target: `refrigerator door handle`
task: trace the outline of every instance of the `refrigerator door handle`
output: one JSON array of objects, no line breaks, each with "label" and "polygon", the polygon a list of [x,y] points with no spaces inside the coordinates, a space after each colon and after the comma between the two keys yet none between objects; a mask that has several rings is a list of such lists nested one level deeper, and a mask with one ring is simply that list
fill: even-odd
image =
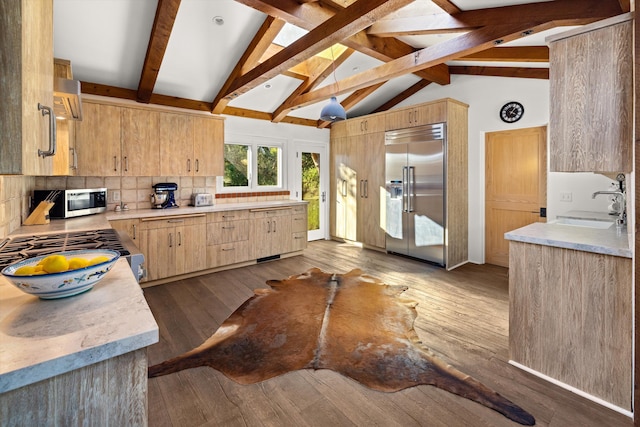
[{"label": "refrigerator door handle", "polygon": [[409,211],[408,202],[408,168],[407,166],[403,166],[402,175],[403,189],[402,187],[403,207],[403,212],[407,212]]},{"label": "refrigerator door handle", "polygon": [[415,167],[409,166],[409,174],[408,192],[409,190],[408,199],[408,212],[414,212],[415,192]]}]

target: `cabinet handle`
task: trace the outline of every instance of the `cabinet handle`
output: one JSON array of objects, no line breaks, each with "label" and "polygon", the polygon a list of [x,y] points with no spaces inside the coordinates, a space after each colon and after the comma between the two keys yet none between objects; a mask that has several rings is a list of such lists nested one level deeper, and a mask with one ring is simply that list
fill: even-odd
[{"label": "cabinet handle", "polygon": [[114,164],[114,171],[117,171],[117,156],[113,156]]},{"label": "cabinet handle", "polygon": [[221,217],[225,219],[228,218],[233,218],[236,216],[234,215],[224,215]]},{"label": "cabinet handle", "polygon": [[196,167],[195,172],[199,172],[199,159],[196,159],[195,161],[195,165]]},{"label": "cabinet handle", "polygon": [[128,158],[126,155],[124,158],[124,171],[127,172],[128,170]]},{"label": "cabinet handle", "polygon": [[42,114],[43,116],[48,115],[49,117],[49,149],[46,151],[38,149],[38,156],[43,158],[55,155],[56,153],[57,138],[56,133],[56,120],[52,108],[38,103],[38,109]]},{"label": "cabinet handle", "polygon": [[133,237],[131,237],[135,240],[136,239],[137,231],[137,225],[134,224],[133,227]]},{"label": "cabinet handle", "polygon": [[70,150],[72,157],[73,160],[72,161],[71,169],[76,170],[77,170],[78,166],[77,157],[77,150],[73,147],[72,147],[68,150]]},{"label": "cabinet handle", "polygon": [[178,232],[178,246],[181,246],[182,242],[181,236],[181,232]]},{"label": "cabinet handle", "polygon": [[184,219],[175,219],[173,220],[169,220],[166,222],[171,223],[183,223],[184,221]]},{"label": "cabinet handle", "polygon": [[364,188],[365,198],[368,198],[368,179],[364,180]]},{"label": "cabinet handle", "polygon": [[299,236],[295,236],[294,239],[303,239],[303,237]]},{"label": "cabinet handle", "polygon": [[304,218],[294,218],[294,221],[299,221],[304,220]]},{"label": "cabinet handle", "polygon": [[276,230],[276,222],[275,220],[271,221],[273,222],[273,231],[275,234]]},{"label": "cabinet handle", "polygon": [[235,226],[227,226],[229,227],[223,226],[222,229],[226,230],[235,229]]},{"label": "cabinet handle", "polygon": [[173,247],[173,239],[172,235],[173,237],[172,233],[169,233],[169,247]]},{"label": "cabinet handle", "polygon": [[365,120],[365,131],[368,131],[368,120]]},{"label": "cabinet handle", "polygon": [[187,172],[191,172],[191,159],[187,159]]},{"label": "cabinet handle", "polygon": [[222,251],[231,251],[235,250],[235,248],[222,248]]},{"label": "cabinet handle", "polygon": [[267,221],[268,227],[267,233],[271,233],[271,221]]},{"label": "cabinet handle", "polygon": [[413,112],[409,111],[409,123],[412,123],[412,113]]}]

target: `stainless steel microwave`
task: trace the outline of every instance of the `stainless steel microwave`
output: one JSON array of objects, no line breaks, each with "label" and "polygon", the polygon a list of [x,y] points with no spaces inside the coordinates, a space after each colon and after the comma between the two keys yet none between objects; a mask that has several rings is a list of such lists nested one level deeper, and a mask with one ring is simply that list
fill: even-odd
[{"label": "stainless steel microwave", "polygon": [[[107,207],[107,188],[99,188],[97,189],[77,189],[61,190],[49,212],[49,218],[68,218],[105,212]],[[36,207],[40,202],[45,200],[54,190],[34,190],[34,195],[32,209]]]}]

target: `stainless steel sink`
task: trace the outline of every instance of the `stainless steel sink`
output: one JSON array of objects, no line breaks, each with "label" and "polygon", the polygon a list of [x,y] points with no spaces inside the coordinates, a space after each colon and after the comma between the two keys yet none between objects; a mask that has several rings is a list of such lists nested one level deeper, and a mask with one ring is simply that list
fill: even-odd
[{"label": "stainless steel sink", "polygon": [[598,229],[607,229],[613,226],[615,223],[614,221],[594,220],[585,219],[567,218],[559,218],[554,221],[549,222],[552,224],[565,225],[571,226],[591,228]]}]

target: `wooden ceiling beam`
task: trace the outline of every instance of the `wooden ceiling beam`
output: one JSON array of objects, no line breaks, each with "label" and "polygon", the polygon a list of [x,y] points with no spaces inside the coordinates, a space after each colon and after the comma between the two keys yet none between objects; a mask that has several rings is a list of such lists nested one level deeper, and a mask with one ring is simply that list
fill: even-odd
[{"label": "wooden ceiling beam", "polygon": [[512,41],[520,37],[523,31],[531,29],[538,31],[546,30],[552,27],[553,23],[523,24],[518,22],[485,27],[470,32],[455,38],[402,57],[372,69],[360,73],[314,91],[302,95],[295,101],[298,105],[303,106],[310,105],[330,97],[356,90],[409,73],[462,56],[471,54],[493,47],[497,41],[504,42]]},{"label": "wooden ceiling beam", "polygon": [[386,111],[392,108],[421,90],[426,87],[431,83],[425,80],[421,80],[407,89],[397,95],[373,111],[372,114],[375,113]]},{"label": "wooden ceiling beam", "polygon": [[549,68],[535,68],[513,67],[493,67],[471,66],[449,66],[450,70],[452,74],[461,75],[491,76],[502,77],[541,79],[549,80]]},{"label": "wooden ceiling beam", "polygon": [[285,24],[282,20],[269,16],[267,16],[265,20],[255,35],[247,48],[237,63],[220,90],[213,100],[212,105],[212,113],[219,114],[224,110],[230,100],[224,97],[237,78],[255,66],[270,47],[274,39]]},{"label": "wooden ceiling beam", "polygon": [[453,14],[460,13],[461,11],[456,5],[449,0],[432,0],[432,2],[449,14]]},{"label": "wooden ceiling beam", "polygon": [[359,0],[330,18],[280,52],[236,79],[228,90],[224,90],[224,98],[230,100],[244,93],[274,77],[305,59],[337,43],[368,26],[377,19],[411,2],[413,0]]},{"label": "wooden ceiling beam", "polygon": [[524,46],[520,47],[502,47],[492,48],[473,54],[464,56],[456,59],[467,61],[485,61],[508,62],[549,62],[549,48],[546,46]]},{"label": "wooden ceiling beam", "polygon": [[397,18],[380,20],[372,24],[366,31],[368,35],[380,37],[392,37],[410,35],[418,35],[437,34],[468,31],[477,27],[470,26],[467,22],[462,21],[447,13],[441,13],[425,17],[427,16],[417,16]]},{"label": "wooden ceiling beam", "polygon": [[[348,111],[364,99],[370,95],[382,86],[386,82],[383,82],[355,91],[340,103],[345,110]],[[326,128],[332,123],[329,121],[318,120],[318,128]]]},{"label": "wooden ceiling beam", "polygon": [[136,96],[138,101],[142,103],[149,103],[151,97],[156,83],[159,70],[163,60],[166,49],[177,14],[181,0],[158,0],[158,3],[145,58],[143,65]]},{"label": "wooden ceiling beam", "polygon": [[[318,3],[308,3],[301,5],[294,0],[235,0],[269,15],[275,16],[294,25],[307,30],[312,30],[335,14],[339,10],[327,6],[325,1],[322,5]],[[407,44],[394,38],[384,38],[367,35],[366,30],[362,30],[343,40],[342,44],[381,61],[387,62],[417,50]],[[445,63],[431,68],[422,70],[415,73],[418,77],[430,80],[439,84],[445,85],[450,83],[450,77]]]},{"label": "wooden ceiling beam", "polygon": [[275,122],[280,122],[286,117],[288,113],[297,108],[295,101],[300,95],[313,89],[328,77],[334,69],[340,66],[349,57],[354,53],[354,49],[345,49],[335,60],[335,65],[329,62],[324,69],[319,69],[311,76],[300,84],[278,108],[274,111],[272,121]]}]

